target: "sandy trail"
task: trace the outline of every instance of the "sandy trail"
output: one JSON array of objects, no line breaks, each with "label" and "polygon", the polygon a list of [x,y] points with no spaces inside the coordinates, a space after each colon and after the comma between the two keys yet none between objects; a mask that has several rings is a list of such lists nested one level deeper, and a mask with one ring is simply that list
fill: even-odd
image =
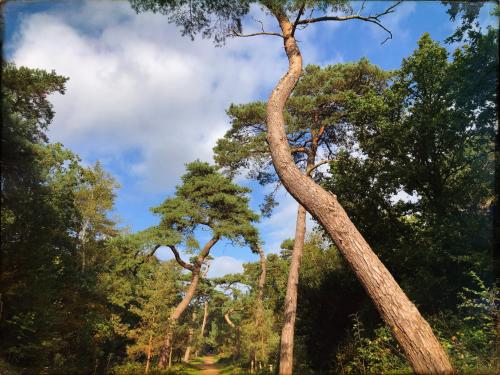
[{"label": "sandy trail", "polygon": [[220,374],[216,367],[214,363],[215,361],[214,357],[210,356],[205,356],[206,357],[203,357],[204,364],[199,368],[202,370],[201,374],[204,375],[218,375]]}]

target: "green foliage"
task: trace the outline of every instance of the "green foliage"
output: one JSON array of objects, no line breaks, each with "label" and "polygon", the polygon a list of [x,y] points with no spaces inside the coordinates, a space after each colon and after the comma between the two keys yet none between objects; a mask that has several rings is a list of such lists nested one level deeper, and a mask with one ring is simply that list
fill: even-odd
[{"label": "green foliage", "polygon": [[337,362],[336,367],[341,374],[376,374],[385,373],[411,374],[412,370],[407,364],[404,356],[392,337],[388,328],[384,327],[376,328],[373,334],[373,338],[367,337],[364,332],[363,324],[357,314],[352,314],[352,330],[346,341],[348,342],[337,354],[336,358]]},{"label": "green foliage", "polygon": [[211,230],[213,238],[225,238],[239,244],[247,244],[252,246],[258,243],[258,233],[251,223],[257,221],[259,217],[248,208],[249,200],[246,195],[250,190],[236,185],[228,178],[218,173],[216,168],[202,162],[196,161],[186,165],[187,173],[182,178],[183,184],[176,188],[175,197],[166,199],[161,205],[152,209],[154,213],[161,215],[161,223],[156,229],[158,235],[163,236],[158,239],[160,244],[171,245],[179,243],[190,244],[196,229],[203,226]]},{"label": "green foliage", "polygon": [[127,336],[133,340],[133,344],[128,346],[127,351],[129,357],[135,359],[147,357],[148,351],[153,358],[159,354],[164,337],[164,333],[167,329],[167,321],[165,318],[169,313],[172,307],[180,302],[180,293],[182,288],[179,282],[180,276],[180,267],[173,261],[160,264],[149,274],[144,278],[139,286],[140,289],[134,303],[130,308],[131,312],[138,316],[140,320],[139,324],[127,332]]},{"label": "green foliage", "polygon": [[[356,99],[350,112],[354,135],[359,143],[358,148],[342,153],[332,166],[332,178],[324,185],[336,193],[353,221],[388,266],[404,288],[423,310],[431,312],[457,305],[456,296],[461,287],[469,282],[463,276],[467,270],[474,270],[483,276],[491,275],[490,259],[492,218],[490,208],[493,195],[493,146],[495,119],[492,109],[496,96],[492,87],[486,89],[487,83],[495,79],[496,57],[489,55],[480,78],[481,83],[471,87],[469,74],[475,75],[478,61],[468,46],[456,52],[453,60],[449,62],[446,50],[433,41],[427,33],[419,41],[418,49],[404,61],[401,68],[394,76],[392,85],[381,93],[363,96]],[[478,47],[486,55],[492,53],[496,42],[488,33]],[[399,198],[404,193],[414,197],[410,201]]]},{"label": "green foliage", "polygon": [[[483,282],[475,273],[471,272],[470,276],[476,285],[473,289],[466,287],[459,294],[461,302],[458,306],[458,314],[448,311],[443,311],[429,319],[443,345],[447,350],[455,368],[461,373],[478,373],[493,374],[499,370],[498,350],[495,346],[496,334],[496,320],[498,316],[498,306],[499,292],[495,287],[489,288]],[[400,349],[397,345],[386,327],[377,327],[370,336],[364,332],[363,324],[358,315],[354,313],[351,331],[344,344],[336,355],[337,363],[336,367],[339,373],[347,374],[366,373],[412,373]]]},{"label": "green foliage", "polygon": [[[403,61],[401,69],[395,72],[388,87],[379,92],[353,98],[349,116],[356,147],[344,149],[331,164],[332,175],[323,185],[335,193],[353,221],[421,311],[427,316],[448,350],[457,368],[466,372],[483,371],[492,372],[492,364],[485,359],[495,357],[491,329],[484,316],[481,324],[475,317],[470,321],[463,315],[464,301],[459,292],[463,290],[477,290],[472,279],[466,275],[471,272],[485,281],[485,291],[493,280],[491,263],[493,184],[493,144],[496,116],[493,109],[496,95],[493,83],[496,79],[497,59],[495,30],[491,30],[455,52],[451,60],[445,50],[426,33],[420,39],[417,50]],[[376,318],[375,311],[364,302],[356,306],[353,302],[347,311],[359,311],[359,319],[355,326],[361,324],[365,329],[365,334],[347,336],[333,359],[343,364],[337,369],[347,373],[405,371],[399,352]],[[484,296],[480,298],[469,295],[468,307],[489,300]],[[350,299],[366,299],[363,291],[351,291]],[[412,199],[401,199],[405,192]]]},{"label": "green foliage", "polygon": [[[106,217],[113,206],[115,182],[99,165],[88,168],[81,167],[79,158],[60,144],[48,144],[45,132],[54,116],[52,105],[46,98],[52,93],[64,93],[67,78],[43,71],[3,64],[2,96],[3,125],[2,134],[1,242],[2,252],[0,293],[2,310],[0,353],[12,365],[29,369],[33,372],[76,372],[88,366],[99,367],[113,333],[109,329],[109,322],[115,320],[96,282],[100,269],[94,265],[103,260],[104,237],[115,234],[114,223]],[[81,261],[85,254],[89,255],[87,262],[94,267],[85,271]],[[78,237],[84,227],[88,228],[84,236]]]},{"label": "green foliage", "polygon": [[456,366],[465,372],[472,372],[479,369],[485,372],[494,372],[500,369],[500,355],[497,341],[498,329],[499,303],[500,293],[496,286],[489,287],[472,270],[469,275],[475,285],[471,288],[465,286],[459,294],[460,299],[458,321],[452,319],[447,321],[441,316],[436,325],[442,330],[441,334]]},{"label": "green foliage", "polygon": [[[292,95],[286,105],[285,116],[287,138],[296,164],[305,172],[307,167],[314,166],[318,158],[333,159],[341,147],[349,144],[347,114],[350,104],[356,97],[380,93],[386,85],[389,74],[371,64],[364,58],[358,62],[347,64],[338,64],[322,68],[312,65],[306,67]],[[243,171],[247,173],[247,177],[256,180],[262,185],[274,183],[279,181],[274,169],[266,140],[266,104],[262,102],[253,102],[248,104],[238,105],[232,104],[227,111],[231,121],[231,129],[218,141],[214,149],[214,160],[231,176]],[[260,209],[265,216],[269,216],[276,205],[273,192],[265,197]],[[317,180],[321,179],[321,174],[315,171],[312,176]]]}]

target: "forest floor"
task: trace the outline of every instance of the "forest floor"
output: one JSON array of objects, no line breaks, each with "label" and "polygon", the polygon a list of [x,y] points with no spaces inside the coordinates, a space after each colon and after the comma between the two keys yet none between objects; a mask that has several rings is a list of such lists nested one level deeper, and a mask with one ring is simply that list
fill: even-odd
[{"label": "forest floor", "polygon": [[207,356],[203,357],[203,364],[198,366],[201,371],[201,375],[220,375],[218,368],[219,367],[215,364],[216,360],[214,356]]}]

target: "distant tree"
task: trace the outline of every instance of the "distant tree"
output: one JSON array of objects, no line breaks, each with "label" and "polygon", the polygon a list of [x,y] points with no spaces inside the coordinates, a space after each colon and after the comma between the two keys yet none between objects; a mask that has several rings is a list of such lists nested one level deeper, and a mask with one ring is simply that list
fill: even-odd
[{"label": "distant tree", "polygon": [[115,227],[115,223],[108,217],[108,213],[113,209],[115,196],[115,190],[119,187],[115,180],[104,170],[98,161],[94,165],[82,171],[83,180],[75,192],[75,203],[82,217],[82,223],[81,228],[78,233],[78,237],[80,242],[81,264],[81,269],[83,273],[89,258],[96,257],[92,252],[91,246],[92,242],[102,241],[109,237],[117,234]]},{"label": "distant tree", "polygon": [[[152,235],[157,244],[167,246],[171,249],[178,264],[191,273],[191,280],[187,290],[182,300],[170,314],[169,319],[169,326],[160,358],[159,367],[166,367],[170,350],[172,344],[173,330],[179,318],[188,306],[194,296],[200,279],[202,266],[211,249],[220,239],[225,238],[239,245],[248,244],[252,246],[258,242],[257,230],[251,224],[259,218],[248,207],[247,189],[234,184],[229,178],[223,176],[217,172],[216,168],[202,162],[197,161],[186,165],[187,172],[182,178],[182,185],[178,186],[174,197],[166,199],[160,206],[153,208],[153,212],[161,216],[161,223],[156,227],[151,229]],[[195,239],[196,231],[202,227],[208,229],[212,238],[200,249]],[[183,244],[188,251],[198,252],[190,263],[182,260],[178,246]]]},{"label": "distant tree", "polygon": [[167,329],[167,323],[164,318],[169,312],[172,307],[179,303],[179,298],[181,286],[179,282],[181,269],[175,261],[170,261],[161,264],[145,278],[143,282],[138,285],[141,290],[137,299],[137,305],[131,305],[132,311],[140,317],[140,322],[135,328],[128,331],[128,337],[134,339],[134,344],[129,346],[127,352],[132,358],[137,357],[145,357],[146,360],[144,372],[148,374],[154,357],[159,354],[164,338],[163,332]]},{"label": "distant tree", "polygon": [[[81,166],[78,156],[59,144],[49,144],[46,132],[54,116],[54,110],[47,96],[54,93],[64,93],[67,78],[41,70],[15,66],[5,62],[2,66],[2,138],[1,215],[0,314],[1,354],[8,362],[37,373],[48,367],[55,371],[73,372],[90,364],[97,364],[104,350],[106,338],[101,340],[100,322],[109,316],[107,303],[96,282],[100,268],[95,267],[84,275],[79,271],[82,249],[77,235],[82,228],[86,211],[79,203],[78,195],[94,183],[94,169]],[[115,185],[105,186],[108,199],[100,211],[102,222],[106,221],[106,233],[115,232],[114,223],[104,219],[112,208]],[[92,256],[103,255],[104,241],[97,234],[103,230],[104,226],[92,233]],[[111,181],[105,172],[101,169],[101,178]]]}]

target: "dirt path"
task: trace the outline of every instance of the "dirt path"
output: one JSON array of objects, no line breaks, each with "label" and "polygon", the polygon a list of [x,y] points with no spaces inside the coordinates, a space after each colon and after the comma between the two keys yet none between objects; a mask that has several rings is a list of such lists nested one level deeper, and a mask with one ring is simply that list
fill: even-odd
[{"label": "dirt path", "polygon": [[204,364],[200,366],[201,371],[202,370],[201,374],[204,375],[218,375],[220,374],[215,364],[214,365],[215,359],[213,356],[207,356],[203,357]]}]

